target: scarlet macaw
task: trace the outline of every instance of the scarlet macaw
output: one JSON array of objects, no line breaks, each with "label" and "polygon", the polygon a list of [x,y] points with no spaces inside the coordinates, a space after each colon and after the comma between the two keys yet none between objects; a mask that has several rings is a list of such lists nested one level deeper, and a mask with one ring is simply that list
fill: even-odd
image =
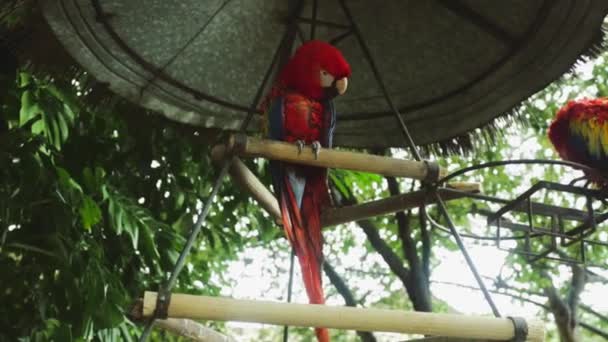
[{"label": "scarlet macaw", "polygon": [[558,111],[555,118],[549,127],[548,136],[562,159],[582,164],[594,168],[594,172],[585,171],[586,178],[597,185],[607,186],[605,175],[608,175],[608,98],[598,98],[596,99],[585,99],[570,101]]},{"label": "scarlet macaw", "polygon": [[[261,106],[268,117],[268,128],[269,138],[297,144],[301,152],[303,145],[311,145],[317,155],[320,147],[330,148],[336,121],[336,113],[331,99],[346,92],[347,80],[351,72],[350,67],[338,49],[325,42],[313,40],[302,44],[281,71],[277,82]],[[274,189],[279,201],[285,233],[299,260],[305,287],[311,304],[324,304],[324,297],[321,280],[321,266],[323,261],[320,217],[321,209],[330,204],[326,169],[271,161],[270,168]],[[329,340],[328,330],[324,328],[316,328],[317,340],[324,342]]]}]

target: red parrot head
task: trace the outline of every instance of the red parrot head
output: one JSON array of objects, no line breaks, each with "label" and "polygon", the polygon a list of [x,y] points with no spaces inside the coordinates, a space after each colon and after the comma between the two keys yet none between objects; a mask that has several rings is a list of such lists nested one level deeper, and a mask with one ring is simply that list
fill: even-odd
[{"label": "red parrot head", "polygon": [[329,99],[337,95],[343,94],[346,90],[348,82],[347,79],[351,73],[350,67],[340,51],[336,48],[328,43],[316,40],[312,40],[301,45],[283,69],[280,75],[280,80],[286,87],[316,100]]}]

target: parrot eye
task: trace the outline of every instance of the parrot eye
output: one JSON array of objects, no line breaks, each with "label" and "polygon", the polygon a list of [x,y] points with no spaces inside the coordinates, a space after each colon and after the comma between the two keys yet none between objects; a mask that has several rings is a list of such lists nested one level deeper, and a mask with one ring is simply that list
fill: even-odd
[{"label": "parrot eye", "polygon": [[320,81],[321,87],[325,87],[323,88],[329,87],[331,86],[334,80],[334,76],[333,76],[325,70],[321,69],[320,72]]}]

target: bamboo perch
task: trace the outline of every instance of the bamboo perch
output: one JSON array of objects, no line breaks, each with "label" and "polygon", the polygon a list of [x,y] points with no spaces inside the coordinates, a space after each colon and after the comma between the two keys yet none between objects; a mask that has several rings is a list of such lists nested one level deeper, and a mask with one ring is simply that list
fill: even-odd
[{"label": "bamboo perch", "polygon": [[[254,173],[250,171],[248,167],[238,158],[234,156],[229,171],[230,175],[237,183],[241,187],[250,193],[251,195],[260,205],[264,209],[280,223],[281,215],[277,200],[274,196],[259,180]],[[217,145],[212,149],[211,154],[212,160],[217,163],[224,159],[226,156],[225,146],[221,145]]]},{"label": "bamboo perch", "polygon": [[[294,144],[271,140],[249,137],[243,134],[230,135],[227,146],[235,155],[246,157],[263,157],[268,159],[279,160],[292,163],[331,168],[345,169],[379,174],[387,176],[412,178],[422,180],[427,177],[428,167],[426,163],[422,162],[385,157],[381,156],[322,148],[319,151],[318,158],[316,158],[311,147],[306,145],[299,154],[298,147]],[[439,179],[447,174],[447,169],[439,167]]]},{"label": "bamboo perch", "polygon": [[[189,319],[168,318],[166,319],[157,319],[153,322],[155,326],[175,334],[197,342],[235,342],[235,340],[230,337],[215,331],[193,320]],[[137,299],[129,311],[128,316],[133,322],[144,322],[143,310],[144,303],[143,299]]]},{"label": "bamboo perch", "polygon": [[[324,211],[321,218],[322,226],[332,226],[348,222],[384,215],[418,207],[429,203],[429,198],[435,203],[434,197],[425,191],[421,190],[360,204],[338,208],[329,208]],[[480,188],[478,183],[459,183],[457,184],[448,184],[448,187],[458,187],[459,190],[474,193],[479,192]],[[465,195],[460,193],[452,192],[439,188],[438,191],[443,200],[451,200],[465,197]]]},{"label": "bamboo perch", "polygon": [[[426,203],[427,197],[425,191],[417,191],[357,205],[338,208],[330,208],[326,209],[322,216],[322,226],[326,227],[376,216],[388,214],[408,209],[417,207]],[[256,200],[277,222],[281,222],[280,210],[276,199],[274,196],[244,164],[240,159],[234,157],[229,171],[234,180]],[[480,192],[479,183],[451,183],[446,186],[452,189],[474,193]],[[216,163],[222,160],[226,157],[226,148],[222,145],[218,145],[213,148],[211,153],[212,159]],[[463,193],[445,191],[440,187],[439,192],[444,200],[450,200],[465,197]]]},{"label": "bamboo perch", "polygon": [[[416,312],[409,312],[397,310],[376,309],[305,304],[283,303],[266,301],[240,300],[225,298],[179,294],[172,294],[168,309],[168,317],[210,320],[251,322],[267,324],[313,327],[325,327],[335,329],[349,329],[363,331],[378,331],[490,340],[501,341],[511,340],[514,336],[514,328],[510,319],[477,316]],[[544,326],[541,320],[528,319],[528,337],[526,341],[544,341]],[[154,312],[158,293],[145,291],[142,312],[143,317],[150,317]]]}]

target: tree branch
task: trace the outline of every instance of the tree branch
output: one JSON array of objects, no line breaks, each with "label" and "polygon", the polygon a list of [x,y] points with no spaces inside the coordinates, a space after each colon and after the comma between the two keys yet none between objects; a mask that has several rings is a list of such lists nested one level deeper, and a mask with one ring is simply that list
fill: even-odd
[{"label": "tree branch", "polygon": [[483,277],[491,281],[493,280],[494,286],[498,289],[504,289],[511,290],[522,293],[525,293],[529,295],[540,296],[546,296],[545,293],[532,291],[530,290],[524,289],[509,285],[508,283],[501,278],[496,279],[489,277]]},{"label": "tree branch", "polygon": [[604,338],[607,340],[608,340],[608,332],[605,331],[595,327],[591,325],[584,322],[579,322],[579,325],[583,328],[587,329],[587,330]]},{"label": "tree branch", "polygon": [[[410,222],[410,211],[407,215],[402,211],[394,214],[397,221],[399,236],[401,240],[403,253],[411,269],[416,270],[419,268],[420,261],[418,256],[416,253],[416,246],[411,236]],[[385,177],[388,185],[389,192],[393,197],[401,194],[397,180],[393,177]]]},{"label": "tree branch", "polygon": [[[494,289],[489,289],[489,292],[501,295],[509,296],[510,297],[521,301],[530,303],[540,307],[546,310],[550,310],[549,306],[529,298],[519,295],[511,293],[505,291],[501,291]],[[431,281],[432,283],[449,285],[479,291],[481,290],[478,287],[462,284],[452,282],[436,281]]]},{"label": "tree branch", "polygon": [[431,245],[431,241],[426,218],[426,207],[422,205],[419,209],[419,221],[421,230],[422,248],[422,267],[425,274],[428,280],[430,277],[430,267]]},{"label": "tree branch", "polygon": [[[579,340],[576,330],[577,324],[575,314],[571,309],[569,299],[565,300],[562,299],[551,281],[551,277],[544,268],[537,271],[545,278],[550,280],[550,284],[543,289],[545,294],[549,300],[550,311],[554,316],[559,333],[561,342],[578,342]],[[575,277],[573,273],[573,282]]]},{"label": "tree branch", "polygon": [[[373,248],[380,254],[391,270],[402,282],[407,290],[407,284],[410,271],[404,266],[402,261],[399,257],[380,236],[377,228],[371,220],[365,219],[356,222],[363,230]],[[357,204],[357,200],[349,189],[347,189],[347,193],[338,192],[341,196],[341,198],[336,198],[337,205],[352,205]]]},{"label": "tree branch", "polygon": [[[326,261],[325,261],[323,265],[323,269],[333,285],[343,298],[347,306],[355,307],[357,303],[352,293],[341,277],[337,273],[333,267]],[[376,339],[373,333],[364,331],[357,331],[357,333],[363,342],[376,342]]]},{"label": "tree branch", "polygon": [[[428,278],[421,265],[420,259],[416,250],[416,243],[412,237],[410,221],[411,216],[409,210],[407,215],[403,211],[395,213],[397,222],[399,237],[401,241],[402,249],[405,257],[410,267],[409,277],[407,279],[406,288],[414,306],[415,310],[428,312],[432,311],[432,304],[430,296]],[[390,194],[394,196],[400,195],[399,182],[393,177],[386,177]]]},{"label": "tree branch", "polygon": [[608,317],[596,311],[592,308],[586,305],[581,303],[579,306],[582,310],[588,313],[605,322],[608,322]]},{"label": "tree branch", "polygon": [[373,248],[378,252],[394,274],[399,278],[407,289],[408,285],[408,279],[410,272],[403,264],[402,260],[398,256],[379,235],[377,227],[369,220],[357,221],[357,223],[363,230]]},{"label": "tree branch", "polygon": [[580,295],[584,289],[586,282],[586,273],[584,269],[579,265],[571,265],[572,273],[571,285],[570,287],[567,299],[570,308],[571,314],[571,325],[574,327],[576,324],[577,314],[577,310],[580,299]]},{"label": "tree branch", "polygon": [[604,284],[608,284],[608,278],[607,278],[588,269],[586,269],[587,277],[587,282],[591,283],[595,283],[595,282]]}]

